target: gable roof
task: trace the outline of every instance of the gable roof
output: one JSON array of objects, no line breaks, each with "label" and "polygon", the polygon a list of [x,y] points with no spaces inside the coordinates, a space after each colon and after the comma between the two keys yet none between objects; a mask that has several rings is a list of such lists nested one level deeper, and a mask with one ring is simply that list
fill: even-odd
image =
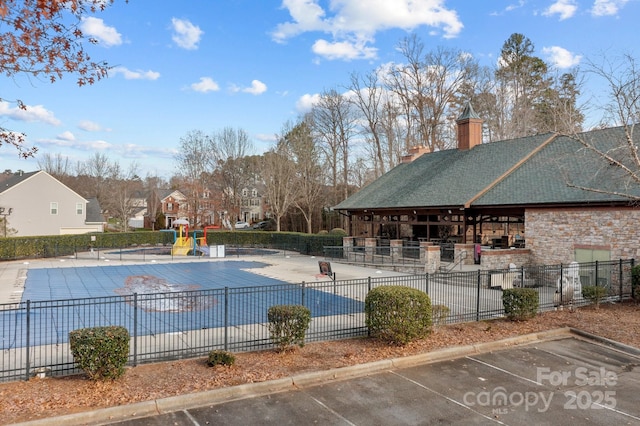
[{"label": "gable roof", "polygon": [[35,171],[26,173],[22,172],[18,172],[7,178],[0,183],[0,194],[4,192],[9,190],[19,184],[28,179],[35,174],[39,173],[39,171]]},{"label": "gable roof", "polygon": [[71,193],[76,197],[86,202],[87,200],[76,192],[60,181],[48,173],[42,170],[37,170],[39,171],[27,172],[27,173],[20,171],[16,173],[12,176],[4,180],[0,184],[0,195],[16,188],[21,184],[36,176],[42,175],[45,178],[47,178],[54,182],[61,188]]},{"label": "gable roof", "polygon": [[95,196],[87,199],[86,214],[85,223],[103,223],[106,221],[102,215],[101,208],[98,200]]},{"label": "gable roof", "polygon": [[[333,208],[343,210],[394,208],[411,208],[476,207],[605,202],[623,202],[628,200],[624,197],[607,193],[600,193],[569,187],[568,179],[579,185],[603,187],[613,191],[621,184],[618,167],[606,171],[606,162],[585,148],[577,141],[569,137],[550,133],[478,145],[468,150],[451,149],[422,155],[413,162],[399,165]],[[620,127],[587,132],[580,136],[606,147],[614,147],[624,140],[624,129]],[[626,188],[640,195],[640,187]]]}]

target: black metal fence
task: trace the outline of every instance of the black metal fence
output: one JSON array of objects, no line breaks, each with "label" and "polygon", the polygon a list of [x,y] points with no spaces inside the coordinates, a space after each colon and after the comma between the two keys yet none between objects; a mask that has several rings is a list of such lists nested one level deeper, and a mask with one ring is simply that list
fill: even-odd
[{"label": "black metal fence", "polygon": [[27,379],[35,374],[62,375],[78,373],[68,346],[68,331],[81,328],[110,325],[126,327],[131,335],[129,365],[163,360],[202,356],[214,348],[237,352],[272,348],[266,316],[269,306],[283,304],[303,304],[312,311],[312,320],[306,335],[306,341],[332,340],[366,335],[363,300],[372,288],[383,285],[402,285],[420,289],[429,294],[433,305],[446,305],[449,309],[447,323],[476,321],[504,316],[502,294],[504,288],[531,287],[539,293],[540,311],[553,309],[559,304],[583,305],[590,302],[582,297],[581,288],[589,284],[606,288],[605,299],[619,301],[633,296],[631,277],[634,260],[547,266],[502,270],[427,274],[266,286],[178,292],[46,301],[31,301],[0,305],[0,329],[2,333],[0,381]]},{"label": "black metal fence", "polygon": [[387,245],[379,245],[374,247],[356,246],[352,247],[336,246],[325,246],[323,250],[324,259],[361,265],[361,266],[390,267],[400,270],[418,272],[424,270],[424,262],[421,258],[421,250],[419,245],[404,245],[401,247],[391,247]]}]

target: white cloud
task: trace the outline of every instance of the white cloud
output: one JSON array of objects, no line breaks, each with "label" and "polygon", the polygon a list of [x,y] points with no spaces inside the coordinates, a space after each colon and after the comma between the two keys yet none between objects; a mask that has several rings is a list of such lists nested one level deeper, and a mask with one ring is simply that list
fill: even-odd
[{"label": "white cloud", "polygon": [[548,16],[559,15],[559,19],[562,20],[568,19],[574,16],[576,12],[578,7],[575,0],[558,0],[543,12],[543,15]]},{"label": "white cloud", "polygon": [[296,110],[301,113],[304,113],[310,111],[314,105],[318,103],[320,96],[319,94],[306,94],[300,97],[296,103]]},{"label": "white cloud", "polygon": [[557,46],[552,46],[550,47],[544,47],[543,51],[548,57],[550,61],[558,68],[562,69],[566,68],[570,68],[578,65],[582,59],[582,55],[576,55],[561,47]]},{"label": "white cloud", "polygon": [[72,132],[68,131],[66,131],[56,136],[57,139],[67,141],[73,141],[75,140],[75,136]]},{"label": "white cloud", "polygon": [[172,26],[174,33],[172,36],[172,40],[180,47],[189,50],[194,50],[198,48],[197,44],[198,44],[204,32],[200,28],[189,21],[175,18],[172,18]]},{"label": "white cloud", "polygon": [[56,139],[44,139],[42,140],[38,140],[38,145],[45,146],[49,146],[62,147],[86,152],[95,151],[97,150],[102,151],[113,148],[112,144],[103,140],[87,141],[72,141],[68,140]]},{"label": "white cloud", "polygon": [[339,59],[349,60],[360,59],[373,59],[377,57],[377,49],[372,47],[368,47],[363,43],[353,43],[348,41],[334,42],[332,43],[322,39],[316,41],[312,47],[312,51],[316,54],[330,60]]},{"label": "white cloud", "polygon": [[86,120],[82,121],[78,123],[78,128],[85,131],[92,132],[107,131],[111,131],[111,129],[105,128],[104,128],[99,124],[92,121]]},{"label": "white cloud", "polygon": [[130,70],[125,67],[120,66],[112,68],[109,72],[114,76],[118,74],[122,74],[125,79],[130,80],[157,80],[160,76],[160,72],[150,71],[152,70],[146,71],[139,70],[133,71]]},{"label": "white cloud", "polygon": [[629,0],[595,0],[593,7],[591,10],[592,16],[609,16],[616,15],[620,9],[624,7]]},{"label": "white cloud", "polygon": [[194,83],[190,85],[191,89],[198,92],[206,93],[212,91],[219,91],[219,85],[215,81],[208,77],[201,77],[199,83]]},{"label": "white cloud", "polygon": [[15,120],[29,122],[41,122],[56,126],[60,125],[61,123],[54,115],[54,113],[48,110],[42,105],[26,105],[26,109],[22,109],[18,107],[12,107],[8,102],[0,101],[0,116],[5,116]]},{"label": "white cloud", "polygon": [[445,8],[444,0],[334,0],[328,9],[324,10],[317,0],[283,0],[283,7],[289,11],[292,21],[279,24],[272,33],[273,40],[283,42],[290,38],[306,32],[321,32],[333,35],[333,41],[319,40],[313,44],[314,52],[335,59],[371,58],[376,52],[375,48],[365,47],[369,43],[373,43],[376,32],[397,28],[409,31],[424,25],[437,29],[444,38],[456,37],[464,27],[455,10]]},{"label": "white cloud", "polygon": [[252,80],[251,86],[243,88],[233,85],[231,87],[232,92],[240,92],[249,93],[255,95],[259,95],[267,91],[267,86],[262,82],[258,80]]},{"label": "white cloud", "polygon": [[93,17],[83,17],[80,27],[83,33],[96,39],[107,47],[116,46],[122,44],[122,40],[121,36],[114,27],[110,27],[104,24],[104,20]]}]

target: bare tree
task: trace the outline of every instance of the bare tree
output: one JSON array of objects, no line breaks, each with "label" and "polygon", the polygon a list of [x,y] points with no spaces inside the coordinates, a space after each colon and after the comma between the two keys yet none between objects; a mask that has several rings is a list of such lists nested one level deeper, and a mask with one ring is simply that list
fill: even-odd
[{"label": "bare tree", "polygon": [[[638,150],[640,139],[635,133],[635,127],[640,121],[640,70],[637,59],[628,53],[613,59],[603,57],[600,63],[589,61],[587,71],[593,77],[601,81],[606,85],[608,98],[599,106],[605,113],[601,125],[603,127],[614,125],[621,126],[620,136],[615,140],[602,141],[592,138],[592,133],[569,133],[565,134],[581,144],[585,153],[596,160],[592,165],[593,169],[589,174],[591,179],[581,181],[579,176],[568,176],[568,186],[592,192],[609,194],[626,198],[635,203],[640,202],[640,157]],[[600,185],[602,181],[616,182],[614,187]],[[597,179],[605,175],[608,179]]]},{"label": "bare tree", "polygon": [[116,166],[118,167],[116,161],[112,163],[108,156],[104,153],[96,152],[85,161],[77,163],[76,168],[76,175],[80,178],[78,186],[81,194],[86,197],[97,197],[102,209],[108,209],[111,193],[111,189],[108,182],[116,175]]},{"label": "bare tree", "polygon": [[301,212],[305,219],[306,223],[307,233],[313,233],[313,225],[312,220],[319,207],[324,207],[322,196],[322,171],[320,161],[320,153],[316,142],[313,138],[309,123],[304,119],[289,133],[289,141],[295,163],[296,171],[296,177],[294,184],[298,189],[298,196],[295,202],[296,208]]},{"label": "bare tree", "polygon": [[[20,75],[25,75],[30,78],[44,78],[52,82],[62,78],[66,74],[76,75],[78,86],[90,84],[107,76],[108,64],[104,62],[94,62],[84,50],[84,43],[97,43],[97,40],[85,37],[78,27],[83,16],[101,10],[112,4],[114,0],[75,0],[71,2],[61,1],[19,0],[5,0],[0,3],[0,28],[5,30],[0,32],[0,72],[10,78]],[[0,145],[13,145],[20,156],[26,158],[34,155],[36,147],[24,147],[25,138],[24,134],[0,127]],[[29,107],[21,100],[13,100],[19,108],[25,110]]]},{"label": "bare tree", "polygon": [[54,155],[49,153],[46,153],[38,158],[37,163],[40,170],[42,170],[55,177],[58,178],[62,176],[68,176],[71,172],[71,166],[68,158],[63,156],[59,153]]},{"label": "bare tree", "polygon": [[249,139],[248,134],[242,129],[235,129],[227,127],[211,136],[212,153],[215,164],[214,177],[223,195],[223,206],[233,223],[239,219],[241,207],[242,191],[251,181],[256,171],[247,157],[253,149],[253,145]]},{"label": "bare tree", "polygon": [[386,135],[382,126],[384,99],[384,89],[379,85],[377,72],[372,72],[363,77],[356,73],[351,73],[351,82],[349,86],[350,94],[349,98],[364,119],[362,133],[371,150],[375,176],[379,177],[386,172],[386,164],[384,152],[384,138]]},{"label": "bare tree", "polygon": [[198,130],[192,130],[180,139],[180,145],[176,157],[176,170],[181,179],[180,189],[186,197],[187,207],[190,222],[195,226],[206,225],[209,217],[214,215],[210,194],[210,179],[215,167],[214,158],[212,154],[212,139],[203,132]]},{"label": "bare tree", "polygon": [[456,100],[455,96],[466,81],[473,76],[478,64],[470,55],[458,50],[440,48],[424,54],[424,45],[415,34],[402,40],[399,49],[407,62],[390,68],[386,80],[388,88],[396,94],[407,118],[408,130],[407,136],[408,145],[406,149],[410,148],[409,144],[427,147],[433,151],[447,148],[451,143],[447,143],[446,120],[451,118],[449,113]]},{"label": "bare tree", "polygon": [[164,223],[158,223],[158,214],[160,210],[160,194],[159,196],[160,189],[165,186],[160,177],[148,174],[145,179],[144,186],[147,199],[147,214],[152,230],[160,229],[164,227]]},{"label": "bare tree", "polygon": [[141,180],[138,175],[138,164],[132,163],[127,170],[122,170],[120,166],[117,162],[112,162],[112,174],[109,180],[110,193],[108,207],[112,217],[116,219],[120,224],[120,229],[126,233],[129,228],[128,221],[136,210],[142,208],[141,202],[145,199],[142,194],[143,185]]},{"label": "bare tree", "polygon": [[282,133],[273,147],[263,155],[260,169],[263,180],[265,184],[265,194],[267,198],[270,209],[275,218],[277,231],[281,231],[281,219],[290,209],[293,205],[298,195],[300,188],[297,184],[296,179],[296,166],[294,160],[293,150],[291,145],[294,128],[289,122],[283,128]]},{"label": "bare tree", "polygon": [[[353,110],[353,106],[346,97],[339,93],[334,88],[321,93],[318,103],[312,109],[309,123],[311,124],[314,137],[319,141],[330,171],[330,183],[333,189],[333,202],[338,202],[349,197],[349,150],[355,133],[356,117]],[[342,194],[339,193],[342,188]]]}]

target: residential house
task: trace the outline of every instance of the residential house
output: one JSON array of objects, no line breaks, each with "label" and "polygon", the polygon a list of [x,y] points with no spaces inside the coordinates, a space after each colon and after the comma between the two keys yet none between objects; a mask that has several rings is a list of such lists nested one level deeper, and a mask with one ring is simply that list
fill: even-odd
[{"label": "residential house", "polygon": [[268,217],[266,213],[267,207],[263,196],[257,187],[242,188],[241,198],[240,219],[249,223],[256,223],[261,221]]},{"label": "residential house", "polygon": [[186,196],[180,190],[160,190],[158,193],[161,207],[161,211],[165,218],[165,228],[171,228],[174,220],[188,217],[187,200]]},{"label": "residential house", "polygon": [[3,235],[12,236],[24,236],[78,234],[103,231],[104,221],[99,214],[100,208],[96,199],[87,200],[44,171],[24,172],[20,171],[0,183],[0,214],[3,219]]},{"label": "residential house", "polygon": [[[622,173],[620,168],[607,162],[580,143],[579,138],[606,151],[625,145],[625,127],[589,131],[575,137],[564,136],[552,133],[482,144],[482,121],[469,104],[458,120],[458,146],[454,149],[430,152],[418,148],[408,154],[404,162],[333,208],[350,218],[350,236],[367,240],[367,244],[388,240],[412,240],[425,245],[449,243],[455,244],[456,256],[466,254],[465,263],[473,262],[477,242],[481,249],[481,264],[490,267],[505,267],[511,262],[518,264],[553,264],[640,257],[640,209],[632,204],[624,193],[640,196],[640,186]],[[635,145],[640,144],[640,137],[634,136]],[[598,191],[584,190],[595,187]]]}]

